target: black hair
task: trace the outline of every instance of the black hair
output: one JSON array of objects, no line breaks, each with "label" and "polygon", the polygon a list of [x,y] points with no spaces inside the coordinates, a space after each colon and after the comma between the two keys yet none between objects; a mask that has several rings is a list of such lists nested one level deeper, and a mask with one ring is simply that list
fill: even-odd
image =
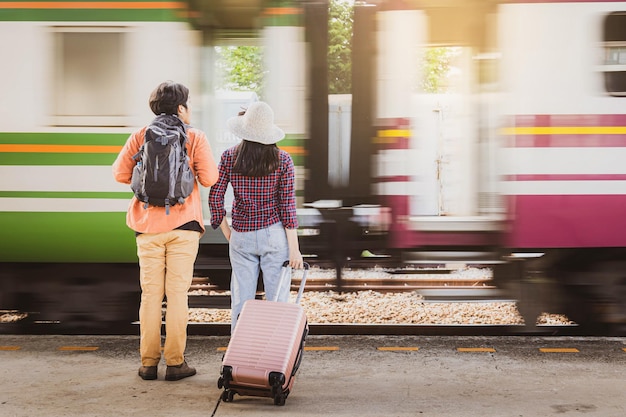
[{"label": "black hair", "polygon": [[165,114],[172,115],[178,115],[178,106],[183,105],[186,109],[189,96],[189,89],[182,84],[171,81],[166,81],[157,86],[150,96],[149,103],[151,109],[155,115]]},{"label": "black hair", "polygon": [[279,168],[280,164],[279,150],[276,144],[267,145],[251,141],[243,140],[238,146],[235,161],[233,168],[233,172],[250,177],[261,177],[266,176],[274,172]]}]

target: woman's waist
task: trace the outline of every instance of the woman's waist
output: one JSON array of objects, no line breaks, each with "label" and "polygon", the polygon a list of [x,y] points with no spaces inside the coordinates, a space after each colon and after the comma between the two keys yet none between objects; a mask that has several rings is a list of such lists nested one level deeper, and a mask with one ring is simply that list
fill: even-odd
[{"label": "woman's waist", "polygon": [[237,218],[237,216],[233,215],[232,224],[233,229],[238,232],[246,232],[255,231],[267,228],[276,227],[283,227],[282,223],[278,215],[262,218]]}]

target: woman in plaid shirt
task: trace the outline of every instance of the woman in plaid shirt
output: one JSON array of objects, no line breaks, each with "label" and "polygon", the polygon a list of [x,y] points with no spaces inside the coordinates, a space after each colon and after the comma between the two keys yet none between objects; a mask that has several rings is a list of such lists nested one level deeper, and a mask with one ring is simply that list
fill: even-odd
[{"label": "woman in plaid shirt", "polygon": [[[274,122],[274,115],[270,106],[263,102],[255,102],[245,111],[227,121],[230,132],[243,139],[241,143],[223,152],[219,166],[219,180],[210,190],[209,201],[212,228],[220,227],[229,243],[229,255],[232,268],[231,287],[231,334],[244,302],[255,297],[259,272],[262,270],[266,299],[274,299],[278,293],[278,301],[289,301],[290,282],[285,282],[278,288],[282,265],[288,258],[291,268],[303,268],[303,260],[299,248],[297,233],[298,225],[295,200],[295,173],[293,161],[288,153],[278,148],[276,144],[286,135]],[[227,223],[224,198],[229,182],[234,190],[234,200],[232,208],[232,229]]]}]

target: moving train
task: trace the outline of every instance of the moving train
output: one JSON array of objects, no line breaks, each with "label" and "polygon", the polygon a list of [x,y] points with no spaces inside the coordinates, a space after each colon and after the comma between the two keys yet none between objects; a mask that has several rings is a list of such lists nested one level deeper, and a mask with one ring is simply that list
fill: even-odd
[{"label": "moving train", "polygon": [[[337,97],[327,95],[328,5],[320,1],[250,2],[226,19],[217,2],[0,2],[0,35],[16,41],[0,43],[0,56],[12,58],[0,70],[0,263],[0,310],[39,311],[37,319],[56,322],[67,331],[95,332],[136,320],[138,302],[137,262],[133,231],[125,227],[125,212],[132,192],[113,180],[110,166],[129,133],[151,120],[146,98],[157,83],[170,78],[187,84],[192,92],[193,122],[207,133],[216,157],[236,140],[223,131],[223,122],[253,95],[223,95],[213,88],[215,45],[248,42],[263,45],[268,72],[263,99],[271,104],[287,135],[280,145],[291,153],[296,164],[302,252],[334,260],[339,269],[365,253],[394,258],[408,264],[457,263],[491,265],[496,285],[510,292],[529,326],[540,312],[564,313],[581,325],[623,333],[626,322],[626,140],[626,1],[459,0],[385,1],[359,2],[354,8],[352,47],[352,95]],[[446,93],[426,92],[422,85],[424,53],[431,47],[453,48],[455,60]],[[196,268],[228,267],[226,242],[218,232],[206,230]],[[235,18],[244,12],[253,14],[246,26]]]}]

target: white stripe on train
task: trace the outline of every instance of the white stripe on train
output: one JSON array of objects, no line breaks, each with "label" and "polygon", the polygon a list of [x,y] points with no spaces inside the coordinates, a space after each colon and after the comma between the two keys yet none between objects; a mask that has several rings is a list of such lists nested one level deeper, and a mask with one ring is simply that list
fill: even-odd
[{"label": "white stripe on train", "polygon": [[0,198],[0,212],[79,212],[126,212],[131,199],[107,199],[85,198]]},{"label": "white stripe on train", "polygon": [[[68,165],[58,166],[10,166],[0,166],[0,178],[4,178],[0,191],[42,191],[65,192],[130,192],[130,186],[118,183],[114,180],[111,166],[72,166]],[[5,180],[10,177],[10,181]]]},{"label": "white stripe on train", "polygon": [[[500,194],[507,195],[622,195],[626,194],[626,181],[622,180],[615,180],[611,181],[601,180],[582,181],[576,180],[574,181],[503,181],[498,183]],[[410,196],[419,195],[420,183],[415,181],[398,181],[394,182],[383,182],[374,184],[374,193],[377,195],[394,196]]]}]

